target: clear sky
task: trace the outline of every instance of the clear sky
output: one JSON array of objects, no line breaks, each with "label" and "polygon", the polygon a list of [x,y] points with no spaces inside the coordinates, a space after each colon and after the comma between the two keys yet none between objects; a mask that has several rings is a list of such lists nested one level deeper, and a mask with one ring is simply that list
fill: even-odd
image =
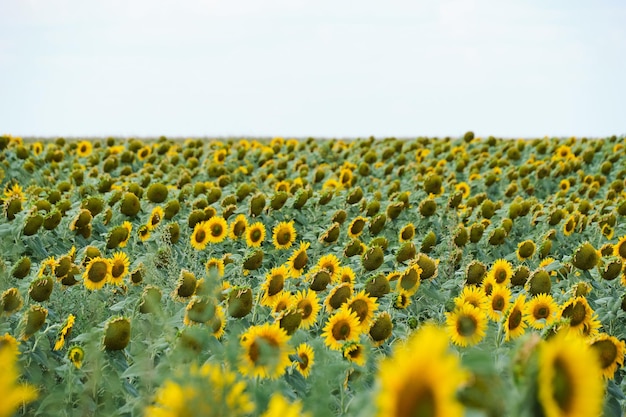
[{"label": "clear sky", "polygon": [[376,137],[458,136],[471,129],[479,136],[525,137],[626,135],[626,1],[389,0],[385,1],[287,0],[0,0],[0,132],[24,136],[193,136]]}]

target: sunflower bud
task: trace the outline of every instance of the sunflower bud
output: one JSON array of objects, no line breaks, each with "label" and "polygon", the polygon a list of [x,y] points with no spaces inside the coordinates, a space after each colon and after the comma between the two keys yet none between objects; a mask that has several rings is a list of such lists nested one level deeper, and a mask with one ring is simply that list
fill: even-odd
[{"label": "sunflower bud", "polygon": [[368,249],[362,256],[362,263],[364,268],[368,271],[372,271],[377,269],[381,266],[384,261],[384,256],[383,249],[379,246],[373,246]]},{"label": "sunflower bud", "polygon": [[487,270],[486,265],[481,262],[477,260],[474,260],[468,264],[466,270],[466,284],[480,286],[486,274]]},{"label": "sunflower bud", "polygon": [[24,256],[14,265],[11,271],[11,274],[14,278],[21,279],[25,278],[30,272],[31,266],[31,262],[29,257]]},{"label": "sunflower bud", "polygon": [[261,267],[264,256],[264,250],[258,249],[253,252],[249,254],[245,257],[243,261],[243,265],[244,269],[249,270],[255,270]]},{"label": "sunflower bud", "polygon": [[289,196],[290,195],[286,192],[282,191],[277,191],[272,197],[270,201],[270,205],[272,209],[277,211],[281,209],[284,205]]},{"label": "sunflower bud", "polygon": [[48,312],[48,310],[38,305],[32,305],[24,314],[23,321],[25,325],[21,336],[22,340],[26,340],[35,333],[42,327],[45,322]]},{"label": "sunflower bud", "polygon": [[139,307],[139,311],[143,314],[154,313],[159,310],[161,301],[162,295],[160,288],[153,286],[147,286],[143,291],[141,295],[141,301]]},{"label": "sunflower bud", "polygon": [[601,275],[604,280],[610,281],[618,277],[623,268],[623,262],[621,258],[617,257],[611,257],[604,265],[601,269]]},{"label": "sunflower bud", "polygon": [[528,280],[529,276],[530,276],[530,272],[529,268],[523,265],[519,265],[514,271],[511,278],[511,286],[524,286]]},{"label": "sunflower bud", "polygon": [[189,302],[186,308],[185,319],[185,323],[207,323],[216,315],[216,301],[212,298],[204,297],[200,298],[194,297],[194,299]]},{"label": "sunflower bud", "polygon": [[543,269],[538,269],[531,274],[528,280],[528,293],[533,296],[541,294],[550,294],[552,285],[549,273]]},{"label": "sunflower bud", "polygon": [[369,226],[369,231],[372,236],[374,236],[380,233],[384,227],[387,219],[385,214],[380,213],[374,216],[371,220]]},{"label": "sunflower bud", "polygon": [[238,318],[242,318],[249,314],[252,308],[253,304],[252,292],[251,288],[247,287],[233,287],[229,293],[228,298],[228,312],[231,317]]},{"label": "sunflower bud", "polygon": [[459,225],[453,237],[453,241],[456,246],[461,248],[466,245],[469,236],[467,230],[463,225]]},{"label": "sunflower bud", "polygon": [[421,253],[416,257],[416,262],[422,270],[421,277],[420,275],[421,280],[426,280],[436,278],[438,274],[438,261],[436,261],[425,254]]},{"label": "sunflower bud", "polygon": [[336,242],[339,237],[340,233],[340,223],[335,222],[320,236],[319,240],[323,243],[330,244]]},{"label": "sunflower bud", "polygon": [[110,319],[105,326],[105,335],[103,341],[104,348],[109,351],[120,350],[124,349],[128,344],[130,340],[131,326],[129,319],[122,317]]},{"label": "sunflower bud", "polygon": [[279,320],[279,326],[286,331],[287,335],[290,336],[298,329],[302,321],[302,312],[298,310],[291,309],[283,312]]},{"label": "sunflower bud", "polygon": [[408,260],[415,258],[417,251],[415,244],[412,242],[404,242],[397,252],[396,258],[397,262],[402,263]]},{"label": "sunflower bud", "polygon": [[139,199],[134,193],[126,192],[123,196],[120,205],[120,212],[125,215],[129,217],[134,217],[140,212],[141,206]]},{"label": "sunflower bud", "polygon": [[175,296],[182,298],[187,298],[193,295],[195,291],[197,283],[197,279],[193,273],[184,269],[180,273],[178,282],[177,286],[175,290]]},{"label": "sunflower bud", "polygon": [[331,281],[331,275],[326,269],[322,269],[313,273],[312,280],[310,284],[310,289],[317,292],[324,291]]},{"label": "sunflower bud", "polygon": [[387,339],[392,335],[393,325],[390,314],[386,312],[383,312],[377,316],[369,330],[369,334],[372,339],[377,346],[381,345]]},{"label": "sunflower bud", "polygon": [[383,274],[378,274],[367,281],[365,288],[365,293],[372,297],[379,298],[390,292],[390,285],[385,275]]},{"label": "sunflower bud", "polygon": [[374,216],[379,212],[380,208],[380,202],[377,200],[371,200],[367,205],[365,211],[366,209],[366,214],[369,218]]},{"label": "sunflower bud", "polygon": [[598,263],[600,258],[596,250],[589,242],[585,242],[578,247],[575,251],[572,260],[572,264],[577,268],[583,270],[589,270],[595,267]]},{"label": "sunflower bud", "polygon": [[299,189],[296,194],[294,200],[293,207],[298,210],[299,210],[305,205],[308,200],[310,196],[308,191],[304,189]]},{"label": "sunflower bud", "polygon": [[3,292],[0,301],[0,312],[4,315],[10,315],[16,312],[23,307],[23,299],[19,292],[17,288],[10,288]]},{"label": "sunflower bud", "polygon": [[352,288],[351,284],[347,283],[343,283],[335,287],[329,295],[328,301],[327,301],[330,306],[334,309],[338,309],[351,297],[352,293]]},{"label": "sunflower bud", "polygon": [[5,214],[8,220],[11,221],[15,219],[17,213],[22,212],[22,203],[20,198],[11,198],[5,202],[4,209],[5,207]]},{"label": "sunflower bud", "polygon": [[500,227],[498,227],[493,230],[489,237],[488,242],[490,245],[495,246],[503,244],[506,238],[507,234],[506,230]]},{"label": "sunflower bud", "polygon": [[32,281],[29,290],[29,297],[38,302],[43,302],[49,299],[53,289],[54,282],[52,278],[48,276],[44,276],[36,279]]},{"label": "sunflower bud", "polygon": [[430,253],[434,247],[437,243],[437,238],[434,232],[431,230],[425,235],[421,246],[420,251],[424,253]]},{"label": "sunflower bud", "polygon": [[347,203],[351,205],[353,205],[359,203],[363,197],[363,191],[360,186],[356,186],[348,195],[346,199]]},{"label": "sunflower bud", "polygon": [[167,199],[168,195],[168,191],[167,186],[161,183],[153,183],[148,187],[146,195],[149,200],[154,203],[159,204],[163,202]]},{"label": "sunflower bud", "polygon": [[420,213],[423,217],[429,217],[435,214],[437,209],[437,204],[435,200],[430,198],[428,198],[421,201],[418,207],[418,209]]},{"label": "sunflower bud", "polygon": [[352,239],[346,246],[344,250],[344,255],[349,258],[357,255],[361,255],[363,252],[363,243],[358,239]]},{"label": "sunflower bud", "polygon": [[250,211],[250,216],[255,217],[259,216],[264,210],[266,205],[266,201],[265,197],[263,193],[256,193],[250,200],[250,206],[249,213]]},{"label": "sunflower bud", "polygon": [[396,219],[401,213],[404,208],[404,203],[400,202],[395,202],[390,204],[387,208],[386,213],[387,217],[392,220]]}]

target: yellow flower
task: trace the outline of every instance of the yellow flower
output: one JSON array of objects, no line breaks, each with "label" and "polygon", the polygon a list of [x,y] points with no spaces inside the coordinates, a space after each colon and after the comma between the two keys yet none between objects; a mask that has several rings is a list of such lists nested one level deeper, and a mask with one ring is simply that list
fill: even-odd
[{"label": "yellow flower", "polygon": [[400,243],[401,242],[403,242],[412,241],[415,235],[415,227],[412,223],[408,223],[401,229],[398,235]]},{"label": "yellow flower", "polygon": [[291,404],[286,400],[284,398],[281,394],[274,393],[271,398],[267,410],[260,416],[263,417],[309,417],[311,413],[303,413],[302,408],[301,402],[297,401]]},{"label": "yellow flower", "polygon": [[150,230],[154,230],[164,218],[164,211],[160,206],[156,206],[152,211],[148,221],[146,225]]},{"label": "yellow flower", "polygon": [[206,273],[210,274],[212,270],[216,271],[218,276],[221,277],[224,275],[225,269],[225,265],[223,260],[222,259],[214,258],[210,258],[206,263],[205,265]]},{"label": "yellow flower", "polygon": [[290,365],[291,361],[289,359],[290,350],[287,344],[289,337],[284,329],[280,328],[277,323],[272,324],[266,323],[262,325],[251,326],[241,337],[240,343],[243,350],[240,360],[239,370],[242,374],[253,377],[269,378],[274,379],[280,377],[284,372],[286,367]]},{"label": "yellow flower", "polygon": [[356,216],[350,223],[348,227],[348,234],[351,238],[355,239],[360,236],[363,231],[365,226],[367,223],[367,219],[361,216]]},{"label": "yellow flower", "polygon": [[81,157],[87,157],[91,155],[93,148],[93,144],[89,141],[85,140],[77,143],[76,151],[78,156]]},{"label": "yellow flower", "polygon": [[454,299],[455,305],[457,308],[462,306],[465,304],[469,304],[483,311],[487,309],[489,301],[482,287],[471,286],[465,286],[462,291],[461,294]]},{"label": "yellow flower", "polygon": [[84,351],[81,347],[77,346],[74,346],[69,349],[68,353],[68,357],[69,359],[76,368],[79,369],[82,367],[82,362],[84,358]]},{"label": "yellow flower", "polygon": [[214,216],[205,222],[205,229],[208,230],[208,242],[213,243],[220,243],[226,239],[228,231],[228,225],[226,221],[223,217],[219,216]]},{"label": "yellow flower", "polygon": [[124,277],[128,274],[130,265],[130,261],[127,255],[121,251],[115,253],[113,257],[110,261],[111,265],[111,273],[109,277],[109,282],[115,285],[122,285]]},{"label": "yellow flower", "polygon": [[425,325],[410,337],[406,343],[395,348],[392,356],[382,360],[377,377],[379,389],[376,400],[378,417],[401,417],[413,415],[429,415],[439,417],[461,417],[464,409],[457,399],[457,391],[466,378],[457,356],[448,352],[448,340],[445,331],[432,325]]},{"label": "yellow flower", "polygon": [[554,323],[556,319],[556,314],[558,309],[558,305],[550,294],[541,293],[534,297],[525,304],[524,318],[531,326],[537,329],[541,329]]},{"label": "yellow flower", "polygon": [[301,276],[308,262],[308,256],[306,251],[310,246],[310,242],[301,242],[299,248],[295,250],[289,258],[287,262],[291,277],[294,278]]},{"label": "yellow flower", "polygon": [[296,354],[296,359],[294,362],[296,370],[301,373],[304,378],[308,378],[311,372],[311,368],[314,363],[315,354],[313,348],[309,344],[305,343],[301,343],[296,349],[295,356]]},{"label": "yellow flower", "polygon": [[86,288],[90,290],[97,290],[102,288],[106,282],[110,280],[112,267],[110,260],[100,257],[94,257],[87,263],[83,277],[83,283]]},{"label": "yellow flower", "polygon": [[335,255],[331,253],[323,256],[319,259],[316,266],[316,270],[324,269],[330,274],[331,278],[331,282],[335,283],[339,282],[340,274],[340,263],[339,259]]},{"label": "yellow flower", "polygon": [[264,225],[260,222],[256,222],[245,229],[246,237],[246,243],[248,247],[260,247],[264,240],[266,235],[266,230]]},{"label": "yellow flower", "polygon": [[328,319],[321,335],[328,347],[335,350],[341,350],[342,344],[358,340],[361,328],[357,314],[346,308],[342,308]]},{"label": "yellow flower", "polygon": [[302,314],[302,320],[300,327],[304,329],[308,329],[316,323],[318,313],[321,308],[317,296],[316,292],[310,289],[306,289],[298,292],[295,296],[294,302],[296,307]]},{"label": "yellow flower", "polygon": [[488,306],[487,313],[489,317],[492,321],[498,322],[502,319],[503,315],[508,309],[510,304],[511,292],[507,287],[501,286],[495,286],[492,291],[488,298]]},{"label": "yellow flower", "polygon": [[494,278],[496,283],[500,285],[508,285],[513,273],[513,269],[511,264],[507,261],[503,259],[499,259],[495,261],[495,262],[489,272],[487,278],[492,275]]},{"label": "yellow flower", "polygon": [[505,342],[516,338],[524,334],[527,325],[523,319],[523,313],[525,309],[525,294],[519,294],[513,305],[508,312],[503,325],[505,332]]},{"label": "yellow flower", "polygon": [[248,222],[246,216],[240,213],[230,225],[229,230],[229,236],[231,240],[236,240],[243,236],[246,232],[248,226]]},{"label": "yellow flower", "polygon": [[461,182],[457,184],[456,184],[455,188],[457,191],[461,191],[462,193],[463,198],[465,199],[469,197],[471,190],[470,186],[465,182]]},{"label": "yellow flower", "polygon": [[447,329],[451,340],[454,344],[465,347],[477,344],[486,336],[487,318],[484,312],[477,308],[469,304],[465,304],[450,313],[446,313],[446,317]]},{"label": "yellow flower", "polygon": [[364,290],[363,290],[348,299],[345,305],[346,309],[356,314],[361,330],[364,331],[368,330],[375,312],[378,308],[378,304],[375,298],[368,296]]},{"label": "yellow flower", "polygon": [[70,333],[72,329],[75,322],[75,317],[73,314],[69,314],[63,327],[60,332],[57,340],[54,346],[54,351],[60,350],[64,346],[66,339]]},{"label": "yellow flower", "polygon": [[542,344],[539,349],[538,380],[538,400],[546,417],[580,417],[597,416],[601,414],[604,392],[601,367],[596,355],[581,337],[572,336],[562,332]]},{"label": "yellow flower", "polygon": [[10,417],[21,407],[27,403],[31,402],[37,398],[37,390],[32,385],[19,383],[19,374],[17,366],[17,357],[11,349],[6,349],[2,348],[0,351],[0,393],[2,393],[2,401],[0,401],[0,417]]},{"label": "yellow flower", "polygon": [[622,258],[624,260],[626,260],[626,234],[619,239],[617,244],[615,244],[614,249],[614,256],[618,256]]},{"label": "yellow flower", "polygon": [[297,236],[296,231],[293,224],[295,222],[291,221],[289,222],[281,222],[273,228],[273,234],[272,238],[274,245],[276,249],[285,249],[290,248]]},{"label": "yellow flower", "polygon": [[206,221],[202,221],[195,224],[190,240],[191,246],[196,250],[202,250],[206,247],[210,240],[210,229],[209,229]]},{"label": "yellow flower", "polygon": [[624,365],[624,356],[626,352],[626,344],[625,342],[605,333],[602,333],[592,339],[590,343],[591,348],[598,356],[603,375],[607,379],[613,379],[616,370]]},{"label": "yellow flower", "polygon": [[273,268],[266,275],[265,282],[262,284],[261,289],[263,293],[263,297],[261,303],[266,306],[271,306],[279,294],[283,291],[286,279],[290,276],[288,270],[285,266],[281,266]]},{"label": "yellow flower", "polygon": [[354,363],[360,366],[364,366],[366,361],[366,354],[364,345],[360,343],[354,342],[344,344],[342,351],[344,357],[349,361]]}]

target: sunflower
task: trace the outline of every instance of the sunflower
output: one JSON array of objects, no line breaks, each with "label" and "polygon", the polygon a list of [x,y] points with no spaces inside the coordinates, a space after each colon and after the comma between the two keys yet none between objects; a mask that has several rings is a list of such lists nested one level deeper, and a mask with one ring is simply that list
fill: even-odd
[{"label": "sunflower", "polygon": [[294,301],[296,308],[302,312],[302,320],[300,327],[304,329],[308,329],[316,323],[318,313],[321,308],[317,296],[316,292],[310,289],[306,289],[298,292],[295,296]]},{"label": "sunflower", "polygon": [[121,248],[125,247],[130,239],[131,234],[132,230],[132,225],[133,224],[128,221],[124,221],[121,227],[126,230],[125,239],[120,240],[118,246]]},{"label": "sunflower", "polygon": [[24,384],[19,382],[20,376],[20,371],[18,365],[18,358],[11,349],[0,349],[0,370],[2,377],[0,381],[0,385],[2,396],[2,404],[0,407],[0,412],[2,416],[11,416],[28,403],[36,399],[38,395],[36,387],[29,384]]},{"label": "sunflower", "polygon": [[57,351],[61,349],[65,344],[66,339],[69,335],[72,329],[75,322],[75,317],[73,314],[69,314],[65,322],[63,327],[60,331],[56,342],[55,343],[53,350]]},{"label": "sunflower", "polygon": [[524,261],[532,257],[535,252],[536,248],[535,243],[531,240],[526,240],[519,243],[517,249],[516,254],[519,261]]},{"label": "sunflower", "polygon": [[208,241],[211,243],[220,243],[226,239],[228,231],[228,226],[227,222],[223,217],[219,216],[214,216],[206,221],[206,226],[205,226],[208,231]]},{"label": "sunflower", "polygon": [[339,282],[354,284],[355,280],[355,273],[353,269],[348,266],[344,266],[340,268],[339,273]]},{"label": "sunflower", "polygon": [[273,305],[277,297],[284,289],[286,279],[289,278],[289,272],[286,266],[281,266],[270,269],[272,270],[266,274],[265,282],[262,284],[261,289],[263,293],[263,297],[261,301],[261,305],[269,306]]},{"label": "sunflower", "polygon": [[605,333],[601,333],[593,338],[590,343],[591,348],[597,353],[600,363],[603,375],[607,379],[613,379],[616,370],[624,365],[624,356],[626,353],[626,344],[625,342]]},{"label": "sunflower", "polygon": [[461,346],[475,345],[485,337],[485,333],[488,322],[485,313],[481,310],[469,304],[465,304],[450,313],[446,313],[446,317],[447,329],[449,333],[451,341],[455,344]]},{"label": "sunflower", "polygon": [[589,305],[585,297],[576,297],[569,300],[562,306],[559,319],[569,319],[569,328],[574,331],[582,332],[585,330],[585,326],[589,324],[594,312]]},{"label": "sunflower", "polygon": [[415,235],[415,226],[411,223],[407,223],[399,232],[398,237],[400,242],[403,242],[412,241]]},{"label": "sunflower", "polygon": [[270,306],[274,315],[281,315],[286,311],[292,309],[295,303],[295,297],[290,293],[286,291],[281,291],[275,295],[272,303]]},{"label": "sunflower", "polygon": [[273,228],[273,233],[272,238],[274,245],[276,249],[287,249],[292,245],[296,238],[297,234],[293,224],[294,224],[293,220],[289,222],[281,222]]},{"label": "sunflower", "polygon": [[348,235],[353,239],[358,238],[362,233],[367,223],[367,219],[361,216],[356,216],[350,223],[348,227]]},{"label": "sunflower", "polygon": [[397,281],[397,289],[407,293],[408,296],[411,296],[416,293],[419,287],[421,282],[421,278],[422,270],[419,265],[416,263],[413,264],[401,273]]},{"label": "sunflower", "polygon": [[112,268],[111,260],[100,257],[95,257],[90,259],[85,268],[85,272],[83,274],[83,282],[86,288],[90,290],[96,290],[100,289],[110,280]]},{"label": "sunflower", "polygon": [[139,161],[142,161],[149,157],[152,151],[151,147],[147,145],[146,145],[142,147],[137,151],[137,157]]},{"label": "sunflower", "polygon": [[613,255],[621,257],[624,260],[626,260],[626,235],[623,235],[614,246],[614,250]]},{"label": "sunflower", "polygon": [[82,158],[90,156],[92,152],[93,148],[92,142],[85,140],[82,141],[79,141],[76,148],[77,155]]},{"label": "sunflower", "polygon": [[488,308],[489,301],[482,287],[478,287],[470,285],[464,287],[460,295],[455,298],[454,301],[456,307],[460,307],[465,304],[469,304],[484,311]]},{"label": "sunflower", "polygon": [[41,262],[38,274],[37,276],[39,277],[46,276],[54,276],[57,265],[57,260],[53,257],[48,257]]},{"label": "sunflower", "polygon": [[214,152],[213,156],[213,160],[214,162],[219,164],[223,164],[226,158],[227,154],[227,153],[226,149],[219,149]]},{"label": "sunflower", "polygon": [[310,246],[310,242],[301,242],[299,248],[295,250],[289,258],[287,262],[288,267],[290,272],[290,276],[294,278],[301,276],[308,262],[308,256],[306,252]]},{"label": "sunflower", "polygon": [[20,354],[19,347],[19,343],[17,339],[8,333],[6,333],[2,336],[0,336],[0,351],[5,350],[11,351],[13,355],[16,356]]},{"label": "sunflower", "polygon": [[396,294],[393,301],[393,307],[397,309],[406,309],[411,303],[411,298],[406,291],[400,290],[396,292]]},{"label": "sunflower", "polygon": [[499,322],[502,318],[503,315],[507,310],[509,308],[511,296],[511,292],[508,287],[500,286],[495,286],[488,298],[488,306],[487,313],[489,317],[492,321]]},{"label": "sunflower", "polygon": [[137,233],[141,241],[144,242],[149,239],[151,235],[151,231],[147,225],[142,225],[138,228]]},{"label": "sunflower", "polygon": [[332,312],[342,307],[353,294],[353,285],[350,283],[340,283],[331,290],[327,296],[324,303],[325,307],[328,312]]},{"label": "sunflower", "polygon": [[242,237],[246,232],[248,225],[248,221],[245,215],[239,214],[234,220],[234,221],[230,223],[229,232],[229,238],[232,240],[236,240]]},{"label": "sunflower", "polygon": [[511,264],[507,260],[499,259],[495,261],[492,267],[489,271],[488,276],[492,276],[495,278],[495,282],[500,285],[508,285],[513,273],[513,269]]},{"label": "sunflower", "polygon": [[432,325],[426,325],[411,336],[407,342],[395,348],[392,356],[382,360],[376,379],[379,390],[376,401],[378,417],[400,417],[412,415],[429,415],[439,417],[462,417],[463,409],[457,398],[457,391],[465,380],[465,373],[461,370],[459,357],[448,352],[448,338],[445,331]]},{"label": "sunflower", "polygon": [[351,342],[346,344],[345,344],[342,350],[343,355],[347,360],[356,364],[359,366],[364,366],[366,361],[366,357],[365,348],[363,344],[356,342]]},{"label": "sunflower", "polygon": [[205,268],[207,275],[210,275],[212,271],[215,271],[219,277],[223,277],[225,270],[225,265],[223,260],[221,259],[215,258],[213,257],[206,261]]},{"label": "sunflower", "polygon": [[556,319],[556,314],[558,309],[558,305],[550,294],[538,294],[525,304],[524,320],[534,328],[541,329],[554,323]]},{"label": "sunflower", "polygon": [[576,225],[576,216],[572,215],[570,215],[567,219],[563,225],[563,230],[562,228],[563,233],[565,236],[569,236],[574,232]]},{"label": "sunflower", "polygon": [[305,343],[301,343],[296,349],[295,353],[296,359],[294,362],[296,370],[301,373],[304,378],[308,378],[310,374],[312,365],[314,364],[315,353],[313,349],[309,344]]},{"label": "sunflower", "polygon": [[321,257],[318,261],[316,267],[317,270],[326,270],[330,274],[332,283],[336,283],[339,282],[340,276],[340,262],[338,258],[333,254],[328,254]]},{"label": "sunflower", "polygon": [[161,221],[164,217],[164,209],[159,206],[155,206],[157,207],[154,207],[151,213],[148,221],[146,225],[150,230],[154,230],[160,223]]},{"label": "sunflower", "polygon": [[342,344],[358,340],[361,330],[361,328],[357,314],[351,310],[343,307],[328,319],[321,335],[325,340],[325,344],[330,348],[334,350],[341,350]]},{"label": "sunflower", "polygon": [[470,186],[465,182],[459,182],[459,183],[455,185],[455,189],[462,192],[462,196],[464,200],[465,199],[469,197],[471,190]]},{"label": "sunflower", "polygon": [[248,247],[260,247],[265,238],[266,234],[266,230],[264,225],[260,222],[256,222],[246,228],[245,232],[246,236],[246,243]]},{"label": "sunflower", "polygon": [[508,341],[516,338],[524,334],[527,325],[523,318],[523,313],[525,310],[525,295],[520,293],[504,319],[505,341]]},{"label": "sunflower", "polygon": [[115,285],[122,285],[124,277],[129,273],[130,261],[127,255],[121,251],[115,253],[113,257],[110,261],[111,265],[111,273],[109,277],[109,282]]},{"label": "sunflower", "polygon": [[220,305],[216,305],[215,310],[213,315],[207,323],[211,329],[213,336],[218,339],[221,339],[225,332],[226,320],[224,309]]},{"label": "sunflower", "polygon": [[207,221],[202,221],[195,224],[192,234],[190,238],[191,246],[196,250],[203,250],[206,246],[210,240],[210,234],[211,232],[208,226]]},{"label": "sunflower", "polygon": [[270,399],[267,409],[260,417],[311,417],[310,413],[302,411],[302,404],[299,400],[295,400],[293,403],[289,403],[280,393],[274,393]]},{"label": "sunflower", "polygon": [[287,345],[289,338],[285,330],[279,327],[278,323],[271,324],[267,323],[262,325],[250,326],[246,332],[241,336],[240,343],[243,352],[240,358],[239,370],[244,375],[252,377],[270,378],[274,379],[279,377],[284,373],[285,369],[291,362],[289,358],[290,351]]},{"label": "sunflower", "polygon": [[602,369],[597,356],[581,337],[567,336],[567,333],[560,333],[545,342],[540,346],[538,360],[538,399],[544,415],[548,417],[578,417],[597,416],[601,414],[604,395],[604,388],[602,378]]}]

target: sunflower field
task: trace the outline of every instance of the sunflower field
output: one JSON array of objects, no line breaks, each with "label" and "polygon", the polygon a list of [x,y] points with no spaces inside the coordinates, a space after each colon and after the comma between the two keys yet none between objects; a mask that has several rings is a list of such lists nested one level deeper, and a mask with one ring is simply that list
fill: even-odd
[{"label": "sunflower field", "polygon": [[624,359],[626,344],[626,138],[542,138],[522,140],[476,137],[471,131],[458,138],[374,139],[335,140],[317,139],[63,139],[39,140],[0,135],[1,226],[0,232],[0,416],[356,416],[360,417],[431,416],[622,416],[626,408]]}]

